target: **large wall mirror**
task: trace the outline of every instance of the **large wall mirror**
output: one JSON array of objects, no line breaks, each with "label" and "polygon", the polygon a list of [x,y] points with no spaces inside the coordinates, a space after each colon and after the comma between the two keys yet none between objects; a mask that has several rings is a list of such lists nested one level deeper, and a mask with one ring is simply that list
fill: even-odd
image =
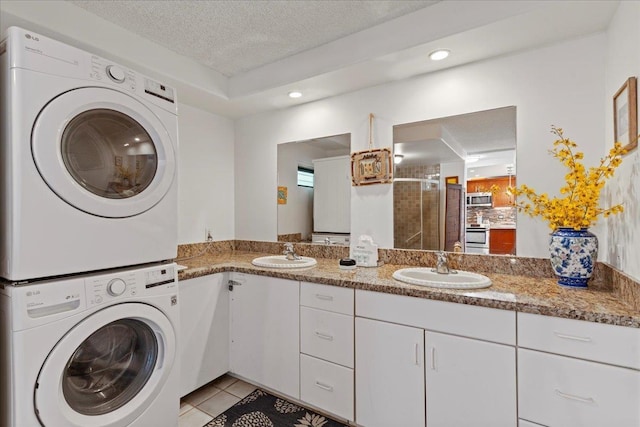
[{"label": "large wall mirror", "polygon": [[512,206],[513,198],[508,188],[516,185],[516,106],[495,109],[394,126],[393,133],[395,170],[393,187],[394,219],[394,248],[452,251],[456,242],[460,242],[464,251],[470,253],[515,255],[516,209]]},{"label": "large wall mirror", "polygon": [[278,144],[278,193],[277,197],[278,209],[278,241],[293,242],[304,242],[337,245],[348,245],[350,240],[350,219],[351,192],[350,169],[350,133],[301,141]]}]

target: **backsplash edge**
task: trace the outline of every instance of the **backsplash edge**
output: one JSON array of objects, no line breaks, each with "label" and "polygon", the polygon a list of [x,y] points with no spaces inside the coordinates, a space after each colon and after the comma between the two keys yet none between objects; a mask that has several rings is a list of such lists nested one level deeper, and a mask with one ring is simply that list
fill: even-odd
[{"label": "backsplash edge", "polygon": [[[516,275],[531,277],[553,278],[554,274],[548,259],[540,258],[517,257],[505,255],[482,255],[449,252],[451,268],[482,273]],[[640,283],[616,268],[604,262],[597,262],[594,271],[594,275],[589,284],[590,289],[612,291],[616,297],[636,310],[640,311]],[[198,257],[209,252],[226,252],[237,251],[280,254],[284,251],[284,244],[279,242],[241,240],[224,240],[226,241],[203,242],[178,245],[178,257],[174,260],[178,263],[182,260]],[[436,251],[396,249],[378,249],[379,260],[387,264],[426,266],[436,266]],[[307,243],[296,243],[295,248],[298,255],[320,258],[330,258],[337,259],[349,256],[349,246],[322,245]]]}]

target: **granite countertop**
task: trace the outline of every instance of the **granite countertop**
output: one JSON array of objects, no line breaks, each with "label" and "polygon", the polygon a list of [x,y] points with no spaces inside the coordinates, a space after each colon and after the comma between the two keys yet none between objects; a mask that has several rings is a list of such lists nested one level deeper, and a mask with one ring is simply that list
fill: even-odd
[{"label": "granite countertop", "polygon": [[640,313],[614,296],[613,292],[599,289],[577,290],[559,287],[554,279],[502,274],[486,274],[493,282],[491,288],[472,290],[456,290],[432,288],[402,283],[392,278],[393,272],[398,269],[412,266],[389,264],[375,268],[359,268],[349,271],[339,270],[337,259],[317,258],[318,263],[315,267],[300,269],[278,269],[257,267],[250,263],[254,258],[273,254],[253,252],[231,251],[232,252],[208,253],[200,256],[175,260],[188,268],[179,273],[179,281],[226,271],[231,271],[359,289],[487,307],[616,325],[640,328]]}]

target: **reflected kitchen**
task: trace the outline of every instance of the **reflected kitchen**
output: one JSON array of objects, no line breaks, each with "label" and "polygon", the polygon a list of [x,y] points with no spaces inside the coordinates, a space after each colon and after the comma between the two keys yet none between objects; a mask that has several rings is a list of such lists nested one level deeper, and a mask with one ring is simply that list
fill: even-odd
[{"label": "reflected kitchen", "polygon": [[[516,107],[504,107],[495,109],[394,126],[394,148],[393,217],[394,248],[453,251],[457,242],[466,253],[515,255],[516,211],[509,188],[516,185]],[[351,240],[350,229],[350,134],[344,134],[278,144],[278,240],[286,242],[308,242],[317,244],[349,246]]]},{"label": "reflected kitchen", "polygon": [[496,109],[394,126],[394,248],[453,251],[456,242],[460,242],[466,253],[515,255],[516,209],[513,205],[514,199],[508,188],[516,185],[516,107],[506,107]]}]

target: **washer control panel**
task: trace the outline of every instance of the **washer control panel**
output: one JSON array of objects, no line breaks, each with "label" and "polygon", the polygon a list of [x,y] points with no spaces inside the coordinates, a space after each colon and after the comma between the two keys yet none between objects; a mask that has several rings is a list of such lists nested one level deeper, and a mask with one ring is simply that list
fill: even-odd
[{"label": "washer control panel", "polygon": [[90,277],[85,280],[85,285],[87,300],[87,306],[90,307],[102,304],[119,299],[131,298],[160,293],[171,287],[176,287],[176,273],[175,264],[169,264],[167,265],[157,266],[134,270],[125,270],[106,275]]},{"label": "washer control panel", "polygon": [[99,305],[106,301],[112,300],[116,298],[133,297],[139,294],[140,291],[138,282],[136,272],[122,272],[107,276],[89,278],[86,280],[87,304],[89,306]]},{"label": "washer control panel", "polygon": [[172,306],[177,305],[178,297],[177,265],[172,263],[142,267],[125,268],[118,270],[46,280],[27,284],[0,286],[0,295],[7,296],[10,305],[9,309],[13,320],[10,326],[15,331],[22,330],[49,323],[56,320],[72,316],[83,311],[129,300],[143,300],[144,298],[165,296],[171,300]]}]

